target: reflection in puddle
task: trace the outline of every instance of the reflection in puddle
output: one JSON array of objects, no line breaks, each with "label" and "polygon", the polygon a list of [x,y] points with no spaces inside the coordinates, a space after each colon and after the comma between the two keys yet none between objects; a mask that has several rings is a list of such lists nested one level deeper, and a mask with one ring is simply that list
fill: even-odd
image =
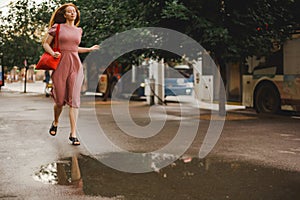
[{"label": "reflection in puddle", "polygon": [[75,183],[79,183],[77,182],[81,179],[80,168],[79,170],[78,160],[76,156],[69,158],[55,162],[49,164],[44,166],[41,166],[40,170],[34,174],[33,178],[37,181],[39,181],[46,184],[50,184],[69,185]]},{"label": "reflection in puddle", "polygon": [[49,163],[51,164],[41,166],[40,170],[38,172],[37,171],[33,177],[35,180],[40,181],[44,183],[53,184],[57,184],[57,171],[56,167],[57,167],[56,163]]},{"label": "reflection in puddle", "polygon": [[[59,184],[71,183],[76,180],[81,179],[84,194],[89,195],[105,197],[118,197],[122,199],[137,200],[145,199],[149,200],[166,199],[178,200],[195,199],[237,199],[290,200],[300,199],[300,193],[299,189],[300,181],[300,173],[265,167],[239,162],[228,162],[213,158],[200,159],[187,157],[180,159],[168,166],[155,172],[136,174],[121,172],[108,167],[97,160],[90,157],[81,155],[77,158],[75,157],[61,161],[42,167],[40,171],[35,174],[35,179],[44,182]],[[105,159],[113,159],[120,157],[117,153],[104,155]],[[157,156],[148,156],[149,158],[158,157]],[[151,161],[144,162],[151,165]],[[64,169],[59,169],[59,165]]]}]

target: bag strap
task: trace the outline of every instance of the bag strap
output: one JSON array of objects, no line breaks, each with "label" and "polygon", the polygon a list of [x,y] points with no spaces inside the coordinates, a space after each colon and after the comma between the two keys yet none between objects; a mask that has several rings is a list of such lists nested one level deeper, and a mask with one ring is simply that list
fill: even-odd
[{"label": "bag strap", "polygon": [[60,29],[60,24],[58,24],[56,30],[55,43],[55,44],[57,51],[59,51],[60,53],[59,42],[58,38]]}]

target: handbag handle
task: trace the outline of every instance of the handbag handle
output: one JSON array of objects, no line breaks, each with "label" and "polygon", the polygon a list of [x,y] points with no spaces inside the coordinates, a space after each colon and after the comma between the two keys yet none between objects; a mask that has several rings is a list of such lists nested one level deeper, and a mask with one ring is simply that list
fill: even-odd
[{"label": "handbag handle", "polygon": [[58,24],[56,30],[55,43],[54,47],[55,46],[57,47],[55,49],[60,52],[59,43],[58,37],[59,35],[60,28],[60,24]]}]

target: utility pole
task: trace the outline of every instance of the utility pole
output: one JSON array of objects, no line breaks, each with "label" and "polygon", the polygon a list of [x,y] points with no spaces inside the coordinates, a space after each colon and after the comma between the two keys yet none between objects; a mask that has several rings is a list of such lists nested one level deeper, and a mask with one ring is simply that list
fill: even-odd
[{"label": "utility pole", "polygon": [[1,87],[4,86],[4,80],[5,82],[4,77],[4,71],[2,61],[3,63],[2,58],[3,56],[2,49],[1,47],[0,58],[0,90],[1,92]]},{"label": "utility pole", "polygon": [[[0,38],[0,90],[1,92],[1,87],[4,86],[4,72],[5,74],[3,67],[3,34],[1,31]],[[2,11],[0,11],[0,16],[2,16]]]},{"label": "utility pole", "polygon": [[27,79],[27,72],[28,68],[27,64],[27,60],[25,58],[24,63],[25,69],[25,73],[24,86],[24,93],[26,93],[26,89]]},{"label": "utility pole", "polygon": [[[226,88],[224,84],[224,82],[222,76],[222,70],[225,70],[225,64],[224,62],[220,62],[218,63],[220,72],[219,79],[220,79],[219,92],[219,115],[222,116],[226,116],[226,91],[225,93]],[[222,24],[225,28],[225,21],[226,9],[225,0],[221,0],[221,7],[220,9],[221,15]],[[223,55],[218,55],[221,56]],[[224,46],[223,48],[225,48]],[[220,58],[221,60],[221,57]]]}]

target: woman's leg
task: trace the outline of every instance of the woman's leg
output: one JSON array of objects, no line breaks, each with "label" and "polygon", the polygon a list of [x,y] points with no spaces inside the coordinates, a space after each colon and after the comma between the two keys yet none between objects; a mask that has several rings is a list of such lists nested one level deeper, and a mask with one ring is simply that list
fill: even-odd
[{"label": "woman's leg", "polygon": [[71,135],[69,136],[73,137],[76,137],[76,133],[77,127],[76,125],[78,116],[78,108],[70,107],[69,112],[70,123],[71,129]]},{"label": "woman's leg", "polygon": [[49,131],[50,135],[55,136],[57,131],[58,121],[59,123],[59,118],[63,108],[62,106],[58,106],[56,103],[54,106],[54,121],[53,121]]},{"label": "woman's leg", "polygon": [[59,118],[63,108],[62,106],[58,106],[56,103],[54,106],[54,121],[53,125],[56,126],[57,126],[59,122]]},{"label": "woman's leg", "polygon": [[70,107],[69,112],[70,124],[71,128],[71,132],[69,138],[73,145],[80,145],[80,143],[76,136],[77,124],[78,112],[78,108]]}]

